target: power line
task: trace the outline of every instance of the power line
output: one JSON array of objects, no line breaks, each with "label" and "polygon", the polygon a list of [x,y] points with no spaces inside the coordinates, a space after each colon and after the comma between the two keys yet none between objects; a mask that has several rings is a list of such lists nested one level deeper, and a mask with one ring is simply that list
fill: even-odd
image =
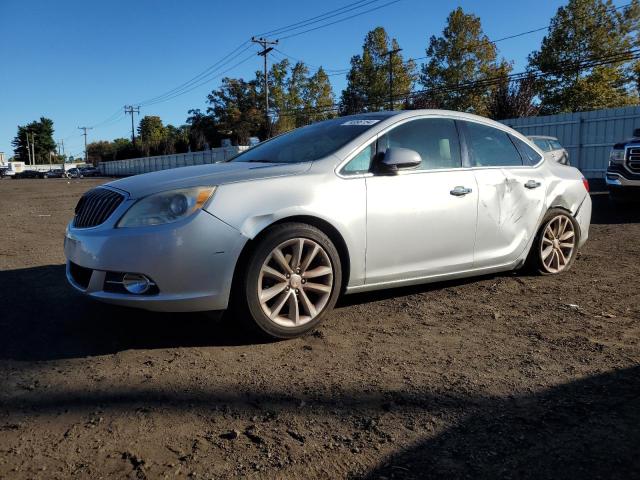
[{"label": "power line", "polygon": [[251,46],[249,40],[245,41],[219,60],[205,69],[197,75],[186,81],[174,88],[154,97],[135,103],[135,105],[142,106],[155,103],[164,98],[175,94],[182,90],[188,89],[192,85],[213,74],[222,67],[233,60],[232,56],[236,55],[240,55],[249,49]]},{"label": "power line", "polygon": [[[551,23],[547,26],[503,37],[493,40],[489,39],[489,43],[496,43],[516,38],[540,31],[547,30],[551,27]],[[430,57],[427,56],[423,56],[419,57],[411,57],[402,63],[407,66],[410,62],[414,62],[418,60],[424,60]],[[327,76],[330,76],[342,75],[341,71],[348,72],[350,68],[341,69],[334,69],[336,70],[324,69],[333,72]],[[632,2],[611,8],[611,11],[617,11],[628,7],[632,5]],[[287,57],[294,60],[299,61],[304,63],[304,61],[296,58],[278,49],[277,50],[278,52]],[[281,37],[281,39],[287,38],[289,37]],[[381,8],[385,5],[383,5],[377,8]],[[313,67],[311,64],[307,64],[308,65]]]},{"label": "power line", "polygon": [[321,67],[325,72],[342,72],[350,69],[341,68],[343,69],[333,69],[321,66],[316,66],[312,64],[306,62],[300,59],[290,55],[277,48],[274,48],[274,51],[280,53],[283,58],[287,58],[296,62],[303,63],[308,66],[318,71]]},{"label": "power line", "polygon": [[394,0],[383,4],[363,11],[328,23],[315,27],[281,37],[278,39],[282,40],[298,36],[307,33],[331,26],[357,17],[380,9],[402,1],[403,0]]},{"label": "power line", "polygon": [[[497,85],[506,80],[510,83],[522,81],[529,77],[536,79],[551,74],[577,70],[577,71],[604,65],[640,59],[640,48],[617,52],[601,57],[593,57],[579,61],[569,61],[561,62],[544,71],[533,71],[533,70],[498,76],[468,82],[444,85],[437,87],[392,95],[394,99],[407,99],[429,94],[457,91],[462,91],[482,87]],[[288,116],[309,113],[319,114],[339,111],[341,103],[335,103],[322,109],[307,108],[286,110],[279,112],[279,116]],[[363,109],[377,104],[377,103],[368,102],[363,104]]]},{"label": "power line", "polygon": [[169,97],[152,102],[142,104],[142,106],[150,106],[158,103],[162,103],[173,99],[177,97],[185,94],[213,80],[222,76],[226,73],[234,69],[240,65],[247,62],[248,60],[253,59],[255,54],[251,52],[251,54],[222,72],[220,72],[213,77],[212,77],[192,86],[192,87],[187,90],[175,93],[175,94]]},{"label": "power line", "polygon": [[260,36],[273,36],[302,28],[314,24],[322,22],[330,18],[333,18],[364,7],[371,4],[376,3],[383,0],[361,0],[327,12],[323,14],[300,21],[293,24],[266,32],[261,33]]},{"label": "power line", "polygon": [[[230,57],[241,55],[250,48],[250,41],[245,41],[229,53],[200,73],[187,81],[157,96],[133,104],[141,107],[155,104],[170,100],[193,90],[220,76],[218,75],[212,76],[222,67],[229,63],[234,59]],[[323,14],[288,25],[262,34],[263,36],[274,32],[286,32],[295,30],[311,24],[320,22],[332,17],[381,1],[382,0],[361,0],[337,9],[332,10]],[[337,21],[316,27],[307,31],[314,30],[350,19],[388,5],[398,2],[402,0],[395,0],[379,6],[344,18]],[[305,31],[293,34],[285,38],[306,33]],[[233,67],[235,67],[244,62],[240,62]]]},{"label": "power line", "polygon": [[[552,26],[550,24],[546,26],[511,35],[496,39],[497,40],[490,40],[491,43],[495,43],[516,38],[530,34],[542,31],[547,30]],[[630,6],[633,4],[628,2],[627,4],[621,5],[617,7],[613,7],[611,11],[616,11]]]}]

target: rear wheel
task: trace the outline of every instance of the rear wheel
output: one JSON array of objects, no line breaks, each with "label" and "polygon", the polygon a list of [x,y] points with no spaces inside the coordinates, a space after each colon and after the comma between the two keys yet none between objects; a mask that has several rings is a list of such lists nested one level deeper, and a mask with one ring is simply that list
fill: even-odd
[{"label": "rear wheel", "polygon": [[539,273],[545,275],[551,275],[560,273],[569,269],[575,260],[579,236],[579,227],[572,215],[562,209],[552,209],[547,214],[535,239],[530,252],[529,264]]},{"label": "rear wheel", "polygon": [[253,324],[260,332],[276,338],[292,338],[303,334],[315,328],[326,316],[334,306],[340,291],[342,275],[339,254],[331,241],[322,231],[310,225],[298,223],[288,223],[271,227],[260,240],[248,259],[242,280],[241,299],[245,317],[249,317]]}]

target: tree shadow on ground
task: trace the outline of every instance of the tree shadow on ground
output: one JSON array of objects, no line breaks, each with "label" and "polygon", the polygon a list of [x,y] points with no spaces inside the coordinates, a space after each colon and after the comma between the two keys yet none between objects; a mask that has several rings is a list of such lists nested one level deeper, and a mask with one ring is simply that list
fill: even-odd
[{"label": "tree shadow on ground", "polygon": [[368,479],[396,479],[455,478],[488,479],[504,478],[525,479],[623,479],[640,478],[640,367],[632,367],[565,384],[531,396],[495,399],[474,411],[458,424],[433,437],[392,455],[367,475]]}]

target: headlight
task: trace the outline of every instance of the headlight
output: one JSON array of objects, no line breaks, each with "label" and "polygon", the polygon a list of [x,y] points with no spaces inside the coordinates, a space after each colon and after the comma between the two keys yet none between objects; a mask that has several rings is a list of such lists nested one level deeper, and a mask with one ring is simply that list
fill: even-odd
[{"label": "headlight", "polygon": [[175,222],[188,217],[203,207],[211,197],[217,187],[195,187],[162,192],[148,196],[136,202],[124,215],[118,223],[116,227],[134,227],[158,225]]},{"label": "headlight", "polygon": [[623,149],[612,149],[610,153],[610,162],[615,163],[623,163],[624,161],[625,150]]}]

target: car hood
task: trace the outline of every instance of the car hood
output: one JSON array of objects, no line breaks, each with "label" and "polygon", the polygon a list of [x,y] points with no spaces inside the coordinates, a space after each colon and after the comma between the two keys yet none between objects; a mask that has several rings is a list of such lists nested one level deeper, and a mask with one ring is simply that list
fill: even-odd
[{"label": "car hood", "polygon": [[158,192],[174,189],[210,185],[220,185],[236,182],[285,176],[296,175],[308,171],[312,162],[288,164],[277,164],[238,162],[225,162],[221,163],[192,166],[165,170],[132,176],[111,182],[106,185],[129,193],[132,198],[140,198]]}]

